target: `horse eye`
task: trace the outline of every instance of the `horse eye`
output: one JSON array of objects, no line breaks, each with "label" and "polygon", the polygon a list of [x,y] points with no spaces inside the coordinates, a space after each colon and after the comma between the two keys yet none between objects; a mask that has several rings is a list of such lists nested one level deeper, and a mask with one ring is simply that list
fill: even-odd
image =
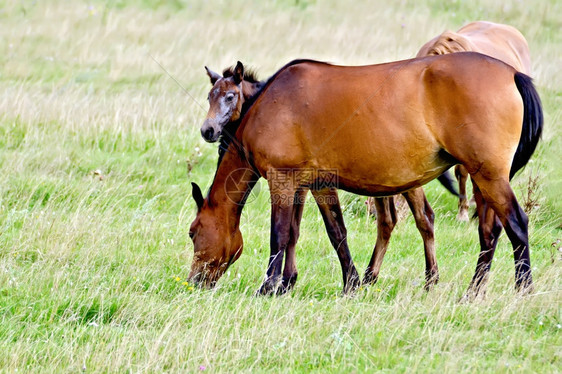
[{"label": "horse eye", "polygon": [[189,236],[192,240],[195,234],[193,231],[191,231],[189,232]]},{"label": "horse eye", "polygon": [[231,94],[227,96],[226,97],[226,101],[229,102],[233,101],[234,97],[234,96],[235,95]]}]

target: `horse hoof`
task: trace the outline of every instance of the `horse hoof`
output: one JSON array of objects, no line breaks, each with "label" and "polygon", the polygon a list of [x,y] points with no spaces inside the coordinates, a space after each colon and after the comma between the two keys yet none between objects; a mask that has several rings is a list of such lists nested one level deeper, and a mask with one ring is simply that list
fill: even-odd
[{"label": "horse hoof", "polygon": [[349,294],[353,294],[361,285],[362,284],[360,279],[358,275],[354,276],[352,276],[344,285],[343,293],[344,295]]},{"label": "horse hoof", "polygon": [[275,289],[271,287],[264,284],[256,291],[255,297],[256,296],[268,296],[272,295],[277,292],[276,291]]},{"label": "horse hoof", "polygon": [[474,299],[474,296],[467,292],[465,293],[464,293],[458,301],[459,304],[467,304],[471,303]]},{"label": "horse hoof", "polygon": [[472,303],[478,299],[482,300],[485,299],[486,293],[486,288],[483,286],[476,287],[474,286],[470,286],[468,290],[465,293],[459,300],[458,302],[462,304]]},{"label": "horse hoof", "polygon": [[439,273],[437,268],[433,268],[435,269],[426,270],[425,275],[426,283],[425,281],[424,289],[427,291],[432,290],[434,286],[438,284],[439,278]]},{"label": "horse hoof", "polygon": [[462,210],[461,212],[460,210],[457,216],[457,219],[462,222],[467,222],[469,221],[469,217],[468,212],[467,210]]},{"label": "horse hoof", "polygon": [[277,294],[279,289],[282,288],[281,280],[267,279],[260,287],[256,293],[256,296],[268,296],[272,295]]},{"label": "horse hoof", "polygon": [[297,274],[291,274],[293,275],[283,277],[281,285],[277,290],[277,294],[283,294],[292,290],[296,282],[297,278]]},{"label": "horse hoof", "polygon": [[516,291],[519,296],[527,296],[533,293],[534,291],[534,287],[532,283],[528,283],[524,284],[517,284],[516,287]]},{"label": "horse hoof", "polygon": [[362,283],[365,285],[374,285],[378,280],[378,275],[374,275],[373,273],[367,272],[366,272],[364,276],[363,281]]},{"label": "horse hoof", "polygon": [[429,291],[433,289],[438,283],[439,279],[439,277],[440,276],[436,275],[429,278],[427,279],[425,285],[424,284],[424,289],[425,291]]}]

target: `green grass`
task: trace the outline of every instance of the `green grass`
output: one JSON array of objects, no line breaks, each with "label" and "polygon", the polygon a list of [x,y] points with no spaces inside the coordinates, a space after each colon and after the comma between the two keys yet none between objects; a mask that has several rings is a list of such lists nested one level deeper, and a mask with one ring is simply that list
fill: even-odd
[{"label": "green grass", "polygon": [[[562,134],[561,23],[562,5],[559,1],[404,1],[400,2],[272,1],[168,1],[124,0],[81,2],[51,1],[0,1],[0,293],[0,371],[7,372],[215,372],[560,372],[562,345],[562,257],[557,240],[562,239],[562,168]],[[512,249],[504,234],[499,242],[486,298],[469,304],[458,303],[472,276],[478,253],[477,224],[456,222],[456,200],[432,181],[425,190],[436,213],[436,242],[441,281],[434,291],[423,292],[424,259],[421,239],[409,214],[397,225],[377,285],[359,291],[355,297],[341,297],[341,270],[314,203],[306,204],[298,248],[299,279],[293,292],[282,297],[258,298],[252,296],[262,281],[269,251],[269,209],[267,184],[260,182],[257,198],[244,209],[241,224],[246,250],[213,291],[201,291],[184,284],[193,251],[187,232],[196,210],[190,195],[190,181],[208,187],[216,166],[216,146],[205,143],[198,132],[206,111],[205,97],[210,86],[203,65],[219,70],[240,60],[266,78],[289,60],[305,56],[344,64],[365,64],[413,57],[422,44],[445,29],[455,29],[476,18],[508,23],[522,31],[530,43],[535,80],[545,107],[545,132],[534,159],[512,183],[521,202],[526,198],[529,176],[539,178],[534,194],[539,204],[530,214],[531,257],[536,291],[525,298],[515,294]],[[360,272],[367,266],[376,237],[374,222],[365,215],[364,198],[341,193],[352,254]],[[193,102],[150,57],[150,52],[204,107]]]}]

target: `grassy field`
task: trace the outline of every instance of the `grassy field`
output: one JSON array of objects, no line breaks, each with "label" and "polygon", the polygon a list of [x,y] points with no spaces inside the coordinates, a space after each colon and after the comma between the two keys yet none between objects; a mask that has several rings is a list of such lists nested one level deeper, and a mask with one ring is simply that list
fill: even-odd
[{"label": "grassy field", "polygon": [[[188,1],[176,0],[60,1],[0,0],[0,183],[0,372],[479,372],[559,372],[562,365],[562,167],[562,75],[562,2],[558,1],[325,1]],[[456,200],[435,182],[425,189],[436,214],[436,242],[441,281],[432,292],[423,292],[424,259],[421,239],[409,214],[397,226],[377,285],[359,291],[355,297],[341,297],[341,270],[314,203],[307,203],[298,247],[299,279],[293,292],[282,297],[254,297],[265,271],[269,249],[269,203],[266,183],[259,184],[257,198],[246,207],[241,220],[246,250],[213,291],[200,291],[185,283],[193,253],[187,230],[196,213],[189,182],[208,187],[216,166],[216,146],[203,142],[198,131],[207,110],[206,95],[210,87],[203,65],[218,71],[239,61],[257,68],[259,77],[266,78],[291,59],[303,57],[325,60],[340,64],[367,64],[413,57],[421,45],[438,33],[480,19],[515,25],[529,40],[535,79],[545,110],[545,133],[533,160],[512,182],[521,202],[537,203],[530,213],[531,262],[535,281],[535,293],[522,298],[514,293],[513,253],[505,234],[498,245],[486,298],[467,304],[457,303],[472,277],[479,249],[476,224],[456,221]],[[366,216],[364,198],[342,193],[350,247],[360,273],[367,265],[376,237],[373,219]],[[185,94],[151,56],[181,83],[202,107]],[[535,188],[529,188],[529,179],[537,180]]]}]

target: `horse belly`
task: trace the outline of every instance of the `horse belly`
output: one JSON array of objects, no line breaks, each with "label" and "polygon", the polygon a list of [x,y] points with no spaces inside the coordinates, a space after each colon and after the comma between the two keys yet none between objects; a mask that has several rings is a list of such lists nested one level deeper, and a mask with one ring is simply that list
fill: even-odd
[{"label": "horse belly", "polygon": [[[404,107],[398,108],[388,107],[385,111],[378,110],[369,112],[368,108],[356,112],[354,120],[345,123],[343,118],[335,118],[337,123],[342,123],[342,126],[330,127],[330,130],[321,135],[311,130],[307,137],[323,139],[313,149],[315,167],[321,168],[325,167],[335,169],[340,184],[340,188],[367,195],[385,195],[403,191],[420,186],[437,177],[450,166],[450,161],[442,157],[439,146],[415,107]],[[384,116],[379,115],[384,112]]]},{"label": "horse belly", "polygon": [[440,157],[439,152],[404,152],[396,151],[391,154],[382,152],[371,158],[358,156],[328,163],[326,164],[337,165],[335,169],[337,173],[338,187],[345,190],[371,196],[382,196],[401,192],[421,186],[442,174],[450,165],[445,158]]}]

